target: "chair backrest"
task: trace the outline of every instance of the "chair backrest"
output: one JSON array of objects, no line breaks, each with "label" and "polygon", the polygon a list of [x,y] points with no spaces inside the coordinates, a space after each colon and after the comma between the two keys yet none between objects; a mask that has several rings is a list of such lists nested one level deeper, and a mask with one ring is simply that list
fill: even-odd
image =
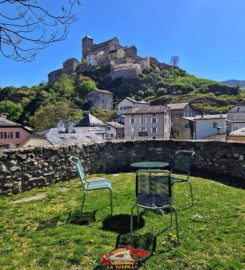
[{"label": "chair backrest", "polygon": [[79,177],[84,189],[88,188],[87,187],[86,175],[84,171],[83,167],[80,160],[76,157],[72,156],[69,159],[69,161],[75,164],[76,166]]},{"label": "chair backrest", "polygon": [[148,207],[159,207],[163,205],[167,205],[171,204],[171,200],[172,196],[171,189],[170,172],[165,170],[138,170],[136,180],[137,180],[136,187],[137,204],[139,204]]},{"label": "chair backrest", "polygon": [[173,159],[171,163],[171,172],[176,173],[174,172],[184,173],[189,175],[190,173],[191,168],[193,160],[195,153],[194,151],[184,150],[180,150],[175,152]]}]

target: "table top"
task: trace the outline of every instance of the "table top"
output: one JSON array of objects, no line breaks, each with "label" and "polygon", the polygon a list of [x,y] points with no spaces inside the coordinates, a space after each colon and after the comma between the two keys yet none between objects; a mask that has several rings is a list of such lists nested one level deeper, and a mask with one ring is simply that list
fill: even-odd
[{"label": "table top", "polygon": [[142,162],[138,162],[132,163],[130,165],[131,167],[142,168],[146,168],[150,169],[155,168],[161,168],[169,166],[169,163],[165,162],[151,161],[146,161]]}]

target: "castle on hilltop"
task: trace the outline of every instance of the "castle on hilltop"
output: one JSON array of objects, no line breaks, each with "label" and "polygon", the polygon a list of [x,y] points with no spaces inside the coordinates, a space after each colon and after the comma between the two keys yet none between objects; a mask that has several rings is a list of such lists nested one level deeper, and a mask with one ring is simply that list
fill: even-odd
[{"label": "castle on hilltop", "polygon": [[77,59],[73,58],[66,60],[63,64],[63,68],[52,72],[48,74],[49,83],[52,83],[58,80],[61,75],[65,74],[69,74],[76,73],[78,74],[90,69],[95,66],[110,66],[110,73],[108,74],[112,79],[121,78],[128,78],[137,77],[141,73],[144,68],[150,67],[150,61],[149,57],[142,58],[137,55],[137,48],[134,46],[124,46],[120,45],[119,41],[116,37],[104,42],[98,44],[94,44],[93,40],[90,36],[85,36],[82,41],[82,64]]}]

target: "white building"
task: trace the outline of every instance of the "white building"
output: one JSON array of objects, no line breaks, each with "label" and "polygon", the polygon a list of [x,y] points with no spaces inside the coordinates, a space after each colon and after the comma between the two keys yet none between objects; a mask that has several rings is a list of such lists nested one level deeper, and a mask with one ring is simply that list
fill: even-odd
[{"label": "white building", "polygon": [[116,114],[121,115],[122,115],[128,110],[134,108],[146,106],[149,106],[149,103],[143,100],[141,101],[137,101],[132,98],[128,97],[127,97],[121,101],[118,105],[118,113]]},{"label": "white building", "polygon": [[169,139],[171,132],[171,120],[170,109],[166,106],[144,106],[142,107],[132,108],[125,113],[125,140],[146,139]]},{"label": "white building", "polygon": [[217,134],[223,134],[227,132],[226,117],[226,115],[219,114],[215,115],[197,115],[194,117],[182,117],[192,122],[193,126],[193,139],[203,139],[206,137]]},{"label": "white building", "polygon": [[107,123],[106,132],[106,138],[107,140],[122,139],[124,138],[124,125],[121,124],[117,122],[107,122],[106,125]]}]

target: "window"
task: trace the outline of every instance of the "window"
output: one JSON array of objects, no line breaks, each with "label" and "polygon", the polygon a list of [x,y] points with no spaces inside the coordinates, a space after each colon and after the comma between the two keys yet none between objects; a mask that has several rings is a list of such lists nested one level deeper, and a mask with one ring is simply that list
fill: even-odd
[{"label": "window", "polygon": [[190,127],[189,123],[185,123],[185,128],[190,128]]},{"label": "window", "polygon": [[146,129],[145,127],[141,127],[140,129],[141,133],[143,130],[143,132],[147,130]]},{"label": "window", "polygon": [[121,105],[120,110],[123,110],[123,107]]},{"label": "window", "polygon": [[134,136],[131,136],[132,141],[134,138]]},{"label": "window", "polygon": [[152,137],[152,139],[156,139],[156,137]]},{"label": "window", "polygon": [[157,118],[155,117],[152,118],[152,123],[157,123]]},{"label": "window", "polygon": [[107,130],[110,130],[111,128],[112,127],[107,127]]},{"label": "window", "polygon": [[146,123],[146,118],[141,118],[141,122],[142,124]]},{"label": "window", "polygon": [[3,139],[3,132],[0,132],[0,138]]},{"label": "window", "polygon": [[20,133],[18,132],[16,132],[16,138],[20,138]]},{"label": "window", "polygon": [[129,119],[132,121],[130,121],[132,125],[133,123],[134,125],[134,118]]},{"label": "window", "polygon": [[7,139],[7,132],[4,132],[4,139]]},{"label": "window", "polygon": [[217,122],[213,122],[213,128],[217,128],[218,125]]},{"label": "window", "polygon": [[157,133],[157,127],[153,127],[152,129],[152,133]]},{"label": "window", "polygon": [[110,134],[111,138],[113,138],[113,134]]}]

